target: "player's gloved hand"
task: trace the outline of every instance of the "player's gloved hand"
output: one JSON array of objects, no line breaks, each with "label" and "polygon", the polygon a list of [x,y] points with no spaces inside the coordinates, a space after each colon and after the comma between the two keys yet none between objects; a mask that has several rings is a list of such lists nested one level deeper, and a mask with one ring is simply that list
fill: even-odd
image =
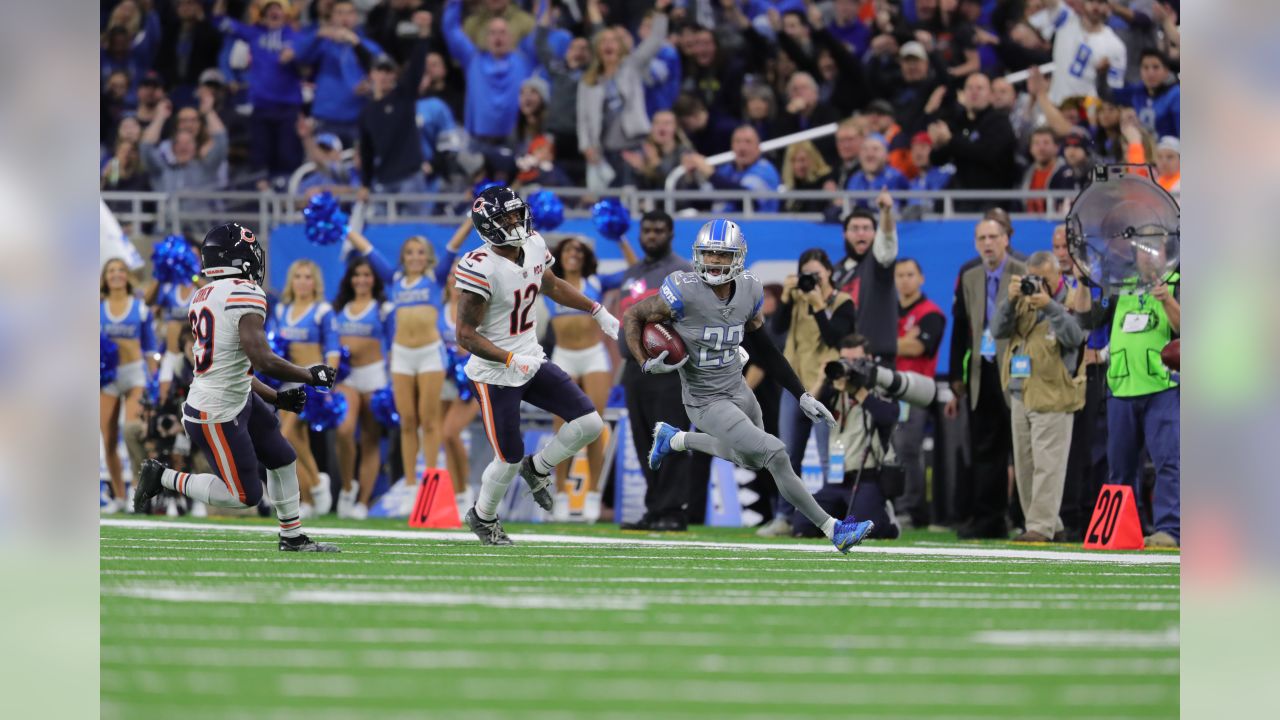
[{"label": "player's gloved hand", "polygon": [[273,403],[277,409],[291,412],[295,414],[301,412],[305,405],[306,401],[306,394],[304,388],[300,386],[285,390],[277,391],[276,397]]},{"label": "player's gloved hand", "polygon": [[829,410],[813,396],[809,393],[805,393],[799,399],[799,406],[808,418],[814,423],[823,422],[833,428],[837,425],[833,416]]},{"label": "player's gloved hand", "polygon": [[689,359],[688,355],[676,364],[670,365],[664,362],[668,354],[668,350],[664,350],[658,356],[649,359],[644,362],[641,369],[646,373],[653,374],[661,374],[673,372],[682,367]]},{"label": "player's gloved hand", "polygon": [[620,326],[620,322],[599,303],[595,303],[590,313],[597,323],[611,339],[617,339]]},{"label": "player's gloved hand", "polygon": [[528,355],[512,354],[508,359],[507,366],[515,369],[524,377],[530,377],[538,372],[541,366],[545,361],[544,357]]},{"label": "player's gloved hand", "polygon": [[336,382],[336,370],[323,364],[309,366],[308,370],[311,375],[310,385],[327,389],[332,388]]}]

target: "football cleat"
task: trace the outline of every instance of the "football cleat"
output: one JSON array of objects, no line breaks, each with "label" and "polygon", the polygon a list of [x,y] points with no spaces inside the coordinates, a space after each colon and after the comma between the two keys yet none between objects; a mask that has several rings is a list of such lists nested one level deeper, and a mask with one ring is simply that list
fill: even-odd
[{"label": "football cleat", "polygon": [[497,518],[491,521],[485,521],[478,516],[473,506],[466,514],[464,519],[467,525],[478,537],[482,545],[503,546],[510,546],[515,544],[505,532],[500,522]]},{"label": "football cleat", "polygon": [[161,493],[163,489],[161,479],[165,466],[157,460],[149,458],[141,462],[138,485],[133,497],[133,512],[139,514],[147,513],[151,499]]},{"label": "football cleat", "polygon": [[838,521],[832,536],[833,545],[842,553],[847,554],[852,547],[861,543],[865,537],[876,527],[872,521],[858,521],[851,515],[847,520]]},{"label": "football cleat", "polygon": [[648,456],[648,466],[653,470],[658,470],[665,457],[675,451],[671,446],[671,439],[681,430],[664,422],[659,422],[654,425],[653,440]]},{"label": "football cleat", "polygon": [[529,455],[524,458],[520,464],[519,473],[528,485],[534,500],[545,511],[552,512],[554,507],[554,499],[552,491],[553,481],[550,475],[543,475],[536,472],[533,463],[533,456]]},{"label": "football cleat", "polygon": [[286,537],[282,535],[279,538],[279,550],[287,552],[313,552],[336,553],[341,551],[336,545],[312,541],[306,534],[301,534],[293,537]]}]

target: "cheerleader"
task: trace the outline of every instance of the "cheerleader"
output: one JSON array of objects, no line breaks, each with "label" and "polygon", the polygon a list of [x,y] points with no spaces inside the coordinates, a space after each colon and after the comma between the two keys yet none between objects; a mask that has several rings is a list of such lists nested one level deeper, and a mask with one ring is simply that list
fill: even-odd
[{"label": "cheerleader", "polygon": [[[357,257],[349,263],[334,300],[331,329],[350,352],[351,372],[337,387],[347,400],[347,413],[337,432],[337,449],[343,485],[338,504],[339,517],[366,519],[381,459],[379,442],[381,429],[372,412],[370,400],[373,393],[387,386],[384,347],[391,335],[392,305],[384,302],[384,285],[367,258]],[[358,470],[356,466],[356,427],[360,430],[359,447],[360,457]]]},{"label": "cheerleader", "polygon": [[394,309],[394,332],[390,361],[391,380],[396,409],[400,417],[400,448],[404,478],[391,487],[392,497],[401,497],[402,514],[407,514],[417,494],[417,461],[420,445],[427,467],[437,466],[442,442],[443,390],[447,354],[441,332],[442,316],[440,312],[446,301],[446,286],[458,249],[471,229],[469,218],[452,237],[442,261],[437,261],[433,247],[423,236],[411,236],[400,247],[399,268],[393,268],[365,237],[352,231],[348,236],[359,255],[367,260],[387,287],[388,298]]},{"label": "cheerleader", "polygon": [[[340,355],[338,339],[331,326],[332,307],[324,299],[324,284],[322,272],[316,263],[307,259],[299,259],[288,268],[286,285],[269,321],[268,330],[288,343],[287,360],[304,367],[322,363],[337,368]],[[301,512],[304,517],[313,512],[318,515],[327,514],[333,506],[328,476],[320,473],[310,446],[310,436],[307,423],[294,413],[280,413],[283,434],[297,454]],[[282,383],[280,390],[286,390],[300,385],[296,383]]]},{"label": "cheerleader", "polygon": [[[584,390],[598,411],[602,414],[612,386],[612,376],[609,354],[597,324],[588,313],[564,307],[548,299],[546,305],[555,340],[551,361],[561,368]],[[593,249],[579,237],[569,236],[559,242],[552,253],[555,260],[551,271],[593,301],[600,302],[603,292],[600,280],[596,275],[597,261]],[[588,475],[583,516],[589,523],[599,519],[601,498],[598,490],[604,455],[605,438],[603,434],[587,447]],[[567,487],[570,460],[555,468],[558,490],[554,514],[557,520],[567,520],[569,515]],[[564,422],[555,418],[555,429],[559,428]]]},{"label": "cheerleader", "polygon": [[123,406],[125,419],[124,433],[135,481],[143,456],[146,427],[142,420],[142,395],[150,372],[156,372],[156,364],[152,354],[157,344],[151,321],[152,317],[146,303],[135,295],[126,264],[121,259],[111,259],[104,265],[100,275],[100,329],[118,346],[118,362],[115,380],[100,388],[100,428],[113,498],[103,510],[107,513],[115,513],[133,505],[126,500],[121,460],[118,452],[121,410]]},{"label": "cheerleader", "polygon": [[184,362],[184,357],[180,338],[184,329],[189,329],[188,312],[191,298],[199,287],[203,286],[204,281],[202,276],[193,282],[179,283],[174,282],[154,283],[147,291],[146,302],[163,324],[164,348],[159,368],[159,389],[161,398],[168,397],[170,386],[174,378],[175,373],[180,371]]}]

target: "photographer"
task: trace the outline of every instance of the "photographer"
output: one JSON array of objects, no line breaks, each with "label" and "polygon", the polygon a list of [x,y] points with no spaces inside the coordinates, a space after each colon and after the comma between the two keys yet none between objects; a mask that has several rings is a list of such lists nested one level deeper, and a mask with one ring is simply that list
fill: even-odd
[{"label": "photographer", "polygon": [[[178,336],[178,346],[181,359],[173,369],[172,381],[168,385],[168,392],[156,402],[144,401],[143,416],[146,426],[146,456],[159,459],[170,467],[190,472],[212,472],[203,456],[198,453],[193,453],[191,443],[182,424],[182,408],[194,374],[192,351],[193,336],[190,326],[185,326]],[[165,498],[166,509],[170,515],[177,514],[178,504],[186,498],[167,492],[160,496]],[[202,504],[191,501],[192,505],[189,510],[193,516],[203,517],[206,511]]]},{"label": "photographer", "polygon": [[[867,339],[854,333],[839,342],[839,359],[826,364],[824,368],[825,381],[816,397],[830,408],[838,422],[833,447],[843,448],[844,488],[853,490],[847,512],[861,520],[872,520],[876,525],[868,538],[895,539],[901,534],[888,498],[901,494],[903,482],[902,469],[897,463],[890,439],[898,419],[899,409],[897,401],[886,397],[877,388],[876,377],[879,367],[867,356]],[[803,535],[815,532],[797,522],[796,535]],[[815,498],[826,507],[821,491]]]},{"label": "photographer", "polygon": [[[814,247],[802,253],[798,262],[798,274],[789,276],[784,280],[780,306],[771,319],[771,331],[778,336],[786,336],[784,355],[808,391],[815,392],[821,383],[824,364],[838,357],[836,348],[842,338],[853,332],[856,320],[855,308],[850,296],[835,289],[831,282],[833,267],[825,251]],[[782,393],[779,411],[779,435],[786,446],[794,472],[800,476],[803,457],[814,425],[800,409],[798,401],[789,393]],[[757,534],[764,537],[791,536],[794,508],[784,499],[776,496],[773,520],[759,529]],[[829,428],[820,423],[817,427],[818,453],[824,468],[827,467]]]},{"label": "photographer", "polygon": [[1077,360],[1086,335],[1076,317],[1065,306],[1069,289],[1062,281],[1059,263],[1050,251],[1038,251],[1027,260],[1027,276],[1011,276],[1007,297],[1001,301],[992,328],[993,337],[1009,341],[999,360],[1002,387],[1009,394],[1016,483],[1026,530],[1014,540],[1018,542],[1048,542],[1060,536],[1064,528],[1059,516],[1073,424],[1073,413],[1083,407],[1085,389],[1083,377],[1077,377]]}]

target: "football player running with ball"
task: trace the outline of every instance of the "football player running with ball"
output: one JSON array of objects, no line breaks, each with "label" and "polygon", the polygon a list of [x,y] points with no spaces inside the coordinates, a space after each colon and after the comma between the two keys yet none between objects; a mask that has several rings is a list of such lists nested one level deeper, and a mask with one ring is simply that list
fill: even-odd
[{"label": "football player running with ball", "polygon": [[739,225],[721,218],[703,225],[694,241],[692,261],[694,272],[675,272],[667,277],[658,293],[631,306],[624,315],[626,340],[635,358],[647,357],[642,340],[645,324],[669,322],[688,350],[686,357],[673,365],[665,364],[666,350],[647,360],[641,368],[648,373],[680,372],[685,410],[698,432],[685,432],[663,422],[656,423],[648,463],[655,470],[669,453],[691,450],[713,455],[753,470],[768,469],[775,480],[781,494],[816,525],[843,554],[862,541],[875,525],[850,517],[840,522],[822,510],[792,469],[782,441],[764,431],[761,408],[745,381],[738,349],[741,344],[773,379],[798,398],[801,409],[814,422],[836,423],[828,409],[804,389],[793,369],[763,331],[763,285],[757,277],[744,269],[747,246]]},{"label": "football player running with ball", "polygon": [[266,466],[267,489],[280,523],[279,550],[295,552],[339,552],[335,545],[313,542],[301,530],[296,453],[282,435],[275,408],[299,413],[306,401],[303,387],[277,392],[253,377],[253,369],[279,380],[332,388],[337,372],[323,363],[304,368],[273,354],[266,335],[267,301],[261,286],[265,269],[265,253],[251,230],[232,222],[213,229],[206,236],[200,251],[204,276],[212,281],[192,295],[187,316],[193,331],[194,377],[183,410],[185,430],[218,474],[192,474],[177,472],[150,458],[141,464],[139,486],[134,498],[135,512],[143,512],[150,499],[166,488],[213,506],[233,508],[257,507],[263,491],[258,472],[259,464]]},{"label": "football player running with ball", "polygon": [[[554,260],[541,235],[532,229],[529,207],[512,189],[500,186],[486,189],[473,202],[472,222],[486,245],[463,256],[455,270],[457,301],[457,344],[472,355],[464,368],[480,403],[485,429],[496,456],[483,472],[482,485],[475,506],[466,513],[465,521],[484,545],[513,545],[497,518],[497,508],[516,474],[523,476],[536,502],[546,511],[553,510],[553,469],[596,439],[605,425],[588,397],[561,368],[548,361],[536,335],[535,301],[540,293],[563,306],[589,313],[609,337],[617,339],[619,322],[600,305],[551,272]],[[525,457],[519,408],[522,400],[562,418],[566,422],[542,451]]]}]

